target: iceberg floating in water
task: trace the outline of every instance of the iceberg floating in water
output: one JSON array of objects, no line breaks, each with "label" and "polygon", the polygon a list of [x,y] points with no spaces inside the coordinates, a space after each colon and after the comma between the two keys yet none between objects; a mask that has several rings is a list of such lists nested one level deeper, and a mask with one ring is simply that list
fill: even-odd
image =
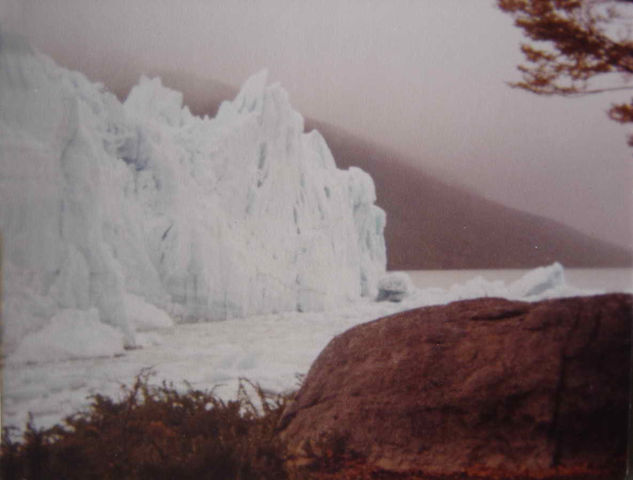
[{"label": "iceberg floating in water", "polygon": [[[583,290],[567,283],[563,266],[555,261],[555,263],[528,271],[519,278],[511,282],[507,283],[501,280],[488,280],[479,275],[462,283],[457,283],[446,289],[436,288],[410,289],[409,295],[404,298],[404,308],[414,308],[482,297],[495,297],[526,301],[537,301],[552,298],[602,293],[605,292]],[[382,279],[379,283],[379,290],[383,284]]]},{"label": "iceberg floating in water", "polygon": [[24,336],[47,328],[55,315],[65,310],[82,311],[124,333],[126,345],[134,345],[137,327],[148,328],[148,322],[130,318],[154,305],[180,320],[205,321],[285,311],[311,311],[327,309],[376,293],[377,280],[385,272],[384,213],[377,205],[372,178],[359,169],[338,170],[328,147],[319,132],[304,133],[303,117],[291,108],[287,94],[278,84],[268,85],[266,71],[249,78],[234,101],[223,103],[215,119],[195,117],[182,104],[182,95],[162,85],[160,79],[141,78],[124,103],[80,74],[59,67],[15,36],[0,35],[0,226],[4,238],[5,346],[10,353]]}]

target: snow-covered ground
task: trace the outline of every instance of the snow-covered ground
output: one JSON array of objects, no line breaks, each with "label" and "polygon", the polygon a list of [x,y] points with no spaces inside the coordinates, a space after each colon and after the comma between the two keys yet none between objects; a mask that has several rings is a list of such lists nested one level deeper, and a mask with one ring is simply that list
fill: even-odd
[{"label": "snow-covered ground", "polygon": [[121,385],[130,385],[137,374],[144,368],[151,367],[155,373],[151,381],[157,383],[165,380],[185,389],[186,382],[199,389],[213,388],[226,399],[236,395],[238,378],[243,377],[258,382],[266,389],[281,391],[296,388],[298,374],[305,374],[320,351],[334,336],[357,324],[400,311],[424,305],[441,304],[454,300],[484,296],[498,296],[531,300],[588,293],[565,284],[563,267],[556,265],[532,271],[512,283],[485,280],[480,277],[446,289],[436,288],[414,289],[399,303],[364,300],[327,312],[289,313],[273,314],[209,323],[185,324],[139,333],[139,343],[145,345],[140,349],[128,350],[114,356],[85,357],[81,351],[82,339],[59,338],[59,343],[66,345],[66,357],[75,355],[76,359],[53,361],[44,358],[37,362],[38,351],[24,352],[22,358],[30,358],[29,362],[20,361],[19,357],[10,357],[4,369],[3,424],[23,427],[30,411],[38,426],[48,426],[89,404],[88,396],[96,393],[118,395]]}]

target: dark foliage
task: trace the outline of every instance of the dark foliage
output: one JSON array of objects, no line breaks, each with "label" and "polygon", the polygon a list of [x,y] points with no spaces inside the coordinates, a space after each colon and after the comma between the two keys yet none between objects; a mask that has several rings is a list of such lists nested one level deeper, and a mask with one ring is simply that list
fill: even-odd
[{"label": "dark foliage", "polygon": [[[623,0],[497,0],[499,8],[515,17],[515,23],[533,43],[522,44],[521,49],[528,64],[518,66],[524,79],[512,85],[538,94],[572,96],[599,93],[616,90],[625,90],[633,88],[629,83],[633,74],[633,40],[631,36],[631,1]],[[633,102],[613,104],[608,113],[610,118],[621,123],[633,123]],[[615,86],[592,85],[589,80],[615,76],[619,84]],[[633,135],[629,135],[629,144],[633,147]]]},{"label": "dark foliage", "polygon": [[125,388],[122,400],[117,401],[101,395],[95,395],[88,410],[67,418],[63,424],[39,431],[29,423],[21,441],[12,441],[7,430],[3,432],[0,461],[0,477],[6,480],[17,479],[284,479],[282,447],[275,434],[275,429],[288,397],[268,394],[259,387],[245,380],[241,381],[237,400],[225,402],[212,393],[191,389],[183,394],[164,383],[159,387],[149,386],[147,372],[138,376],[133,386]]}]

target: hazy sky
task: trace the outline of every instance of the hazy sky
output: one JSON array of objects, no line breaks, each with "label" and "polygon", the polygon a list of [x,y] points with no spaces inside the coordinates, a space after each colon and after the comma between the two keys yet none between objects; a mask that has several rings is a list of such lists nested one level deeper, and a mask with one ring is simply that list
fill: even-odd
[{"label": "hazy sky", "polygon": [[522,38],[509,17],[496,10],[494,0],[215,0],[0,0],[0,22],[2,28],[25,34],[35,46],[65,66],[79,70],[113,88],[144,72],[176,70],[237,85],[265,66],[269,69],[271,81],[279,81],[289,93],[293,105],[304,115],[327,121],[418,158],[418,167],[471,187],[488,197],[514,207],[552,217],[601,238],[622,244],[631,244],[633,213],[633,150],[626,146],[627,129],[608,120],[605,113],[611,101],[627,101],[627,93],[572,100],[540,97],[510,88],[504,82],[519,79],[515,67],[522,58],[517,47]]}]

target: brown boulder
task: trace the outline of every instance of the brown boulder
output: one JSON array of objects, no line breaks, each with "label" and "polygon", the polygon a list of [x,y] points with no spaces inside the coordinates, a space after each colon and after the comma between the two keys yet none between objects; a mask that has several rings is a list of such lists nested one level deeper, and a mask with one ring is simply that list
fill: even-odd
[{"label": "brown boulder", "polygon": [[594,472],[598,478],[621,478],[626,453],[633,297],[624,293],[598,296],[560,299],[531,303],[485,298],[407,311],[354,327],[333,339],[314,362],[301,388],[281,419],[280,431],[289,453],[287,466],[292,470],[316,462],[336,450],[348,458],[362,459],[363,464],[390,472],[421,472],[433,475],[452,475],[487,471],[498,475],[552,478],[564,472]]}]

